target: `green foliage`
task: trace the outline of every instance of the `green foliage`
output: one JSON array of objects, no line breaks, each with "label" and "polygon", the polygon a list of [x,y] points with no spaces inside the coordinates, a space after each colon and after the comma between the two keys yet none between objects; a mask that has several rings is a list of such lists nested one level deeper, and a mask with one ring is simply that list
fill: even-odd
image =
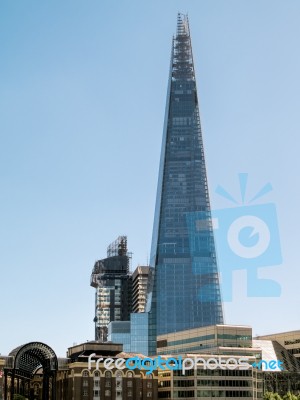
[{"label": "green foliage", "polygon": [[14,400],[27,400],[25,397],[19,394],[14,394],[13,399]]},{"label": "green foliage", "polygon": [[295,395],[290,392],[287,392],[282,398],[278,393],[270,392],[265,392],[264,397],[263,395],[263,400],[300,400],[300,395]]},{"label": "green foliage", "polygon": [[273,399],[276,400],[282,400],[281,396],[277,393],[274,393],[273,396],[274,396]]},{"label": "green foliage", "polygon": [[270,392],[266,392],[264,395],[263,399],[266,400],[282,400],[281,396],[277,393]]},{"label": "green foliage", "polygon": [[283,400],[298,400],[298,396],[295,395],[290,392],[289,392],[283,396]]}]

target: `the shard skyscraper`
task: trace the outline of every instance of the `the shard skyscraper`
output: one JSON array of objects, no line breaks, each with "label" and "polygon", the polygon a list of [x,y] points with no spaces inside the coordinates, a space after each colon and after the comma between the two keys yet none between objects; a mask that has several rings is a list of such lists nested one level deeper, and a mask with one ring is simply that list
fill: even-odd
[{"label": "the shard skyscraper", "polygon": [[178,14],[177,33],[173,40],[169,81],[158,184],[151,253],[152,283],[149,287],[148,308],[153,335],[157,335],[216,324],[223,324],[223,317],[219,278],[212,225],[203,145],[199,113],[197,90],[188,19],[186,15]]}]

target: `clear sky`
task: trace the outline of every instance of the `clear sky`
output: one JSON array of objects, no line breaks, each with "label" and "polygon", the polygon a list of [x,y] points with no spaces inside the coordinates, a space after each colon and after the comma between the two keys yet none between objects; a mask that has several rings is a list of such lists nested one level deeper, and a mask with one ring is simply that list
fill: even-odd
[{"label": "clear sky", "polygon": [[95,261],[106,256],[106,246],[119,235],[128,235],[128,245],[133,254],[133,266],[147,263],[150,247],[172,36],[175,32],[177,11],[189,13],[212,209],[231,207],[230,203],[216,194],[215,190],[219,183],[238,198],[239,191],[237,173],[249,172],[249,194],[254,195],[266,182],[271,182],[274,190],[259,201],[276,203],[283,260],[281,266],[262,268],[259,273],[281,282],[282,294],[279,298],[247,298],[245,270],[234,273],[234,299],[225,305],[226,323],[253,325],[253,334],[299,329],[300,292],[299,287],[299,232],[300,218],[299,159],[300,59],[299,45],[300,29],[300,2],[296,0],[153,0],[149,1],[135,0],[55,0],[44,2],[33,0],[2,0],[0,6],[0,221],[0,353],[4,354],[21,344],[33,340],[46,341],[61,357],[72,343],[94,339],[94,289],[89,286],[90,274]]}]

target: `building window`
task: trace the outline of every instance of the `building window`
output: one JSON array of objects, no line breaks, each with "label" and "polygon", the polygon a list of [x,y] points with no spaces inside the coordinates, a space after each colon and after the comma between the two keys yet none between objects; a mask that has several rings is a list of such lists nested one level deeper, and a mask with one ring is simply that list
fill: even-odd
[{"label": "building window", "polygon": [[132,372],[128,372],[127,375],[129,377],[133,377],[133,373]]},{"label": "building window", "polygon": [[88,386],[88,380],[83,380],[83,385],[84,387]]},{"label": "building window", "polygon": [[96,378],[100,376],[100,373],[97,371],[95,371],[94,376]]},{"label": "building window", "polygon": [[109,390],[105,390],[105,396],[108,396],[106,397],[111,396],[111,391]]},{"label": "building window", "polygon": [[147,396],[148,398],[152,397],[152,392],[150,391],[147,392]]},{"label": "building window", "polygon": [[127,387],[132,387],[132,381],[127,381]]},{"label": "building window", "polygon": [[88,377],[89,376],[89,372],[85,370],[85,371],[82,372],[82,376],[84,377]]},{"label": "building window", "polygon": [[105,374],[106,379],[107,378],[111,378],[111,372],[110,371],[106,371]]},{"label": "building window", "polygon": [[132,397],[132,391],[130,389],[127,394],[129,396],[127,397]]},{"label": "building window", "polygon": [[83,390],[83,396],[88,396],[88,391],[87,390]]},{"label": "building window", "polygon": [[111,381],[106,381],[105,383],[105,387],[111,387]]},{"label": "building window", "polygon": [[152,388],[152,382],[147,382],[147,388]]},{"label": "building window", "polygon": [[34,387],[34,395],[36,395],[36,397],[39,393],[39,385],[35,384]]}]

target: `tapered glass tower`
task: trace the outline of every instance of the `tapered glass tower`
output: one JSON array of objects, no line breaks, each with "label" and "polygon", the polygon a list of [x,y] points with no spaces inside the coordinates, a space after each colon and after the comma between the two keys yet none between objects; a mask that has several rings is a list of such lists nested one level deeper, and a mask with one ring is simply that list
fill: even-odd
[{"label": "tapered glass tower", "polygon": [[188,20],[187,16],[178,14],[177,33],[173,40],[169,81],[159,174],[151,254],[151,277],[148,296],[148,311],[150,311],[150,325],[156,335],[210,325],[223,323],[223,318],[219,279],[211,217],[204,153],[200,122],[195,74]]}]

